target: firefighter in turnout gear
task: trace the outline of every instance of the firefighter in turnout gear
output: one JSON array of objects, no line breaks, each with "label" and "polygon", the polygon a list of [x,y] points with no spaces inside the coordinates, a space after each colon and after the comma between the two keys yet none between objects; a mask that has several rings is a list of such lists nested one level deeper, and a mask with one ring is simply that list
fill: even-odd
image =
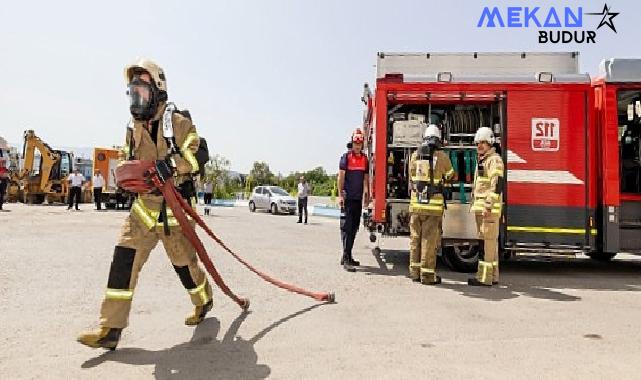
[{"label": "firefighter in turnout gear", "polygon": [[[132,301],[139,273],[153,248],[161,241],[178,276],[194,306],[194,312],[184,320],[186,325],[198,325],[212,307],[212,290],[205,273],[198,263],[196,252],[181,230],[170,209],[165,204],[162,196],[153,193],[138,195],[122,228],[120,239],[115,247],[105,294],[100,313],[100,326],[98,330],[80,335],[77,341],[90,347],[115,349],[119,341],[121,330],[127,326]],[[198,172],[199,166],[195,156],[200,140],[190,119],[175,111],[175,105],[168,103],[165,74],[158,65],[147,59],[140,59],[125,69],[132,120],[127,130],[126,144],[122,152],[122,159],[151,160],[165,160],[173,168],[174,182],[185,199],[190,200],[194,194],[192,174]]]},{"label": "firefighter in turnout gear", "polygon": [[468,284],[474,286],[489,286],[498,284],[499,278],[499,268],[498,245],[499,230],[502,208],[504,180],[504,165],[501,156],[497,154],[493,145],[495,140],[492,130],[487,127],[480,127],[475,136],[475,143],[477,144],[478,164],[474,179],[473,202],[472,209],[475,213],[479,238],[483,240],[484,256],[479,261],[476,277],[468,280]]},{"label": "firefighter in turnout gear", "polygon": [[445,201],[443,193],[444,182],[452,179],[455,173],[448,155],[441,151],[441,133],[438,127],[432,124],[426,129],[423,144],[411,155],[409,167],[411,184],[410,219],[410,252],[409,275],[412,280],[428,285],[440,284],[441,278],[435,274],[436,265],[436,255],[441,237],[441,224],[445,207]]}]

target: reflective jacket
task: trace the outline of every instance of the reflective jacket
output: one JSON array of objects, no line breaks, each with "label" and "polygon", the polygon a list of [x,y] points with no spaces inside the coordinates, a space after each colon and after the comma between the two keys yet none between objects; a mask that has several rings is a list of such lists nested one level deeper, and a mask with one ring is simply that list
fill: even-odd
[{"label": "reflective jacket", "polygon": [[502,197],[504,182],[504,165],[501,157],[492,147],[484,156],[479,159],[478,165],[475,174],[474,182],[472,211],[476,213],[481,213],[485,210],[490,211],[493,216],[499,217],[501,213],[503,197]]},{"label": "reflective jacket", "polygon": [[[444,211],[444,199],[441,193],[431,195],[428,202],[420,202],[417,190],[417,185],[421,184],[429,187],[432,174],[429,168],[429,161],[426,159],[419,159],[416,151],[411,155],[409,167],[410,176],[412,187],[410,205],[410,213],[441,216]],[[452,166],[449,156],[442,151],[438,150],[433,154],[433,183],[435,187],[443,186],[445,180],[449,180],[453,177],[455,172]]]},{"label": "reflective jacket", "polygon": [[[120,160],[134,159],[139,160],[163,160],[167,158],[168,147],[167,142],[163,135],[163,116],[165,105],[163,104],[151,122],[133,121],[133,133],[128,133],[125,144],[120,154]],[[199,169],[195,154],[200,144],[200,140],[192,123],[189,119],[176,112],[172,116],[172,120],[175,142],[182,155],[176,154],[172,155],[170,159],[175,168],[174,183],[177,186],[192,178],[192,173],[196,173]],[[137,216],[148,228],[161,227],[163,223],[159,220],[163,196],[148,194],[142,194],[137,197],[132,206],[131,213]],[[168,207],[167,210],[169,227],[179,225]],[[151,124],[158,122],[158,128],[156,132],[156,144],[151,137],[152,128]]]}]

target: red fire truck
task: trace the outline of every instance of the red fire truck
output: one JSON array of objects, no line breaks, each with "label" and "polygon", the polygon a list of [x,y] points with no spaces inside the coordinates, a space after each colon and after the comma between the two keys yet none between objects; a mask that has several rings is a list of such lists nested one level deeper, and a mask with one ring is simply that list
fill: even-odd
[{"label": "red fire truck", "polygon": [[400,236],[409,234],[409,213],[408,163],[411,153],[420,144],[423,130],[432,123],[442,128],[445,152],[450,156],[458,177],[446,190],[447,207],[443,223],[442,255],[448,264],[461,272],[475,270],[481,247],[477,238],[474,216],[469,212],[472,184],[477,161],[474,133],[481,126],[492,127],[497,138],[496,147],[506,164],[506,184],[500,241],[504,258],[519,255],[571,256],[584,254],[598,260],[609,260],[619,252],[641,253],[641,59],[609,59],[601,62],[599,76],[595,79],[579,71],[579,53],[378,53],[376,88],[372,93],[366,85],[363,99],[365,103],[364,126],[368,143],[366,148],[370,158],[372,203],[363,220],[378,251],[381,236]]}]

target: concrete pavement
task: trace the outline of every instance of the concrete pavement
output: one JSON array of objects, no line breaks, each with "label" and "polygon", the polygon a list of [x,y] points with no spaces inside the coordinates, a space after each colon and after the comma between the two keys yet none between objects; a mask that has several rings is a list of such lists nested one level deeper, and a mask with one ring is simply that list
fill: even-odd
[{"label": "concrete pavement", "polygon": [[641,335],[641,260],[627,255],[605,264],[585,259],[562,261],[517,261],[502,265],[502,286],[492,289],[470,288],[464,283],[469,275],[440,270],[445,282],[436,288],[419,285],[407,279],[407,239],[384,240],[382,258],[372,255],[366,233],[359,234],[354,253],[363,265],[357,273],[346,273],[339,267],[340,247],[337,219],[311,218],[308,226],[296,224],[296,217],[253,213],[243,208],[214,208],[206,222],[231,246],[258,267],[280,278],[312,289],[336,291],[337,304],[324,304],[272,287],[238,265],[202,234],[207,249],[229,285],[239,294],[252,300],[251,313],[245,313],[217,290],[214,309],[202,325],[191,329],[182,324],[192,307],[163,250],[158,246],[143,269],[135,295],[129,326],[116,352],[89,349],[74,342],[78,332],[96,325],[112,254],[125,212],[95,212],[86,204],[79,213],[54,206],[29,206],[10,204],[0,218],[0,371],[3,378],[20,379],[150,378],[167,379],[310,379],[523,378],[638,378],[640,373]]}]

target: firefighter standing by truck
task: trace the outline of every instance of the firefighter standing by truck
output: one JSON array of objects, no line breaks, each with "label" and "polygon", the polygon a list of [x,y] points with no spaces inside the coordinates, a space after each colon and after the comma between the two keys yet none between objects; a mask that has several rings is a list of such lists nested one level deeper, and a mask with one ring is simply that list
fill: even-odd
[{"label": "firefighter standing by truck", "polygon": [[451,179],[455,173],[448,155],[441,151],[441,133],[439,127],[431,123],[425,131],[423,143],[411,156],[409,165],[411,186],[410,215],[410,252],[409,277],[413,280],[426,285],[435,285],[441,283],[441,278],[436,275],[436,253],[441,237],[441,224],[445,207],[444,188],[444,182]]},{"label": "firefighter standing by truck", "polygon": [[468,284],[472,286],[489,286],[498,284],[499,278],[499,267],[498,244],[499,231],[502,208],[502,198],[504,182],[504,165],[502,159],[493,146],[495,139],[492,130],[487,127],[481,127],[476,133],[474,142],[477,144],[478,164],[474,180],[473,201],[472,210],[476,215],[476,221],[479,238],[483,240],[483,258],[479,260],[476,277],[468,280]]},{"label": "firefighter standing by truck", "polygon": [[363,206],[369,202],[369,182],[368,178],[369,166],[368,158],[362,151],[364,139],[363,133],[360,129],[356,129],[352,135],[350,150],[341,157],[339,164],[338,184],[339,194],[338,201],[341,208],[341,216],[340,225],[343,250],[341,264],[346,271],[351,272],[355,271],[354,266],[359,266],[361,263],[353,258],[352,251],[356,234],[359,228],[360,220]]},{"label": "firefighter standing by truck", "polygon": [[[161,240],[179,278],[188,293],[195,308],[193,313],[185,319],[185,325],[195,325],[201,322],[212,306],[212,290],[205,274],[198,263],[196,253],[161,196],[153,194],[140,194],[134,202],[130,213],[123,226],[120,238],[115,248],[106,290],[100,313],[100,326],[98,330],[80,335],[77,341],[90,347],[116,349],[122,329],[127,326],[131,304],[139,273],[153,248]],[[123,150],[123,158],[141,160],[164,160],[173,168],[175,182],[184,198],[189,201],[193,195],[192,173],[198,172],[199,166],[194,154],[198,149],[200,141],[190,119],[175,111],[175,106],[167,101],[167,91],[165,75],[162,69],[151,60],[141,59],[124,69],[133,120],[128,129],[126,144]]]}]

